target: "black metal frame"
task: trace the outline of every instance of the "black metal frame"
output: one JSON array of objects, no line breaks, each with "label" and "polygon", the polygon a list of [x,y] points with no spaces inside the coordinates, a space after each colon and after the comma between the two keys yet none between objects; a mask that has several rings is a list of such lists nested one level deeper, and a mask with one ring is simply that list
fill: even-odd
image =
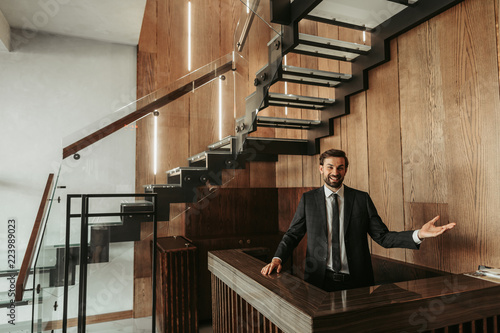
[{"label": "black metal frame", "polygon": [[[81,218],[80,253],[80,271],[78,311],[78,333],[86,333],[86,313],[87,291],[87,286],[88,246],[88,217],[120,217],[132,215],[153,215],[153,244],[156,244],[157,238],[157,193],[134,193],[132,194],[73,194],[67,195],[66,228],[65,256],[64,287],[63,329],[63,333],[67,332],[68,314],[68,291],[69,265],[70,237],[70,222],[72,218]],[[153,208],[152,212],[131,212],[109,213],[89,213],[89,199],[94,198],[119,198],[121,197],[145,197],[150,198],[153,204]],[[152,251],[152,333],[156,332],[156,269],[156,251]],[[71,199],[81,199],[81,214],[71,214]]]}]

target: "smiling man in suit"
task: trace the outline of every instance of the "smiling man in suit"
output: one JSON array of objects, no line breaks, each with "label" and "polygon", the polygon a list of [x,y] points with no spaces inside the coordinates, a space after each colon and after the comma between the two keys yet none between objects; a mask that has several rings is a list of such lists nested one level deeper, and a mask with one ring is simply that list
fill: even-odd
[{"label": "smiling man in suit", "polygon": [[437,236],[454,227],[455,222],[442,226],[435,226],[439,216],[426,223],[417,231],[390,232],[379,216],[370,197],[367,193],[342,185],[349,163],[345,154],[342,150],[331,149],[321,154],[319,170],[325,183],[321,188],[304,193],[289,228],[279,245],[272,261],[261,270],[262,275],[269,275],[275,270],[279,273],[282,268],[282,263],[288,259],[305,234],[307,233],[307,247],[304,277],[306,281],[327,291],[341,290],[373,285],[374,281],[371,259],[367,238],[367,234],[380,245],[386,248],[401,248],[418,249],[423,239]]}]

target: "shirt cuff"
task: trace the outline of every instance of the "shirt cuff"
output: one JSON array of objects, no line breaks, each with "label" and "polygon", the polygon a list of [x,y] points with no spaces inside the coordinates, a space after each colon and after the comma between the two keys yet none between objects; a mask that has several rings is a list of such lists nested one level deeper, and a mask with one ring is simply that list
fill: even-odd
[{"label": "shirt cuff", "polygon": [[275,260],[273,259],[279,259],[281,263],[282,261],[282,259],[278,257],[274,257],[271,259]]},{"label": "shirt cuff", "polygon": [[414,242],[418,245],[422,243],[422,241],[423,240],[419,239],[418,234],[419,230],[416,230],[413,232],[413,236],[412,234]]}]

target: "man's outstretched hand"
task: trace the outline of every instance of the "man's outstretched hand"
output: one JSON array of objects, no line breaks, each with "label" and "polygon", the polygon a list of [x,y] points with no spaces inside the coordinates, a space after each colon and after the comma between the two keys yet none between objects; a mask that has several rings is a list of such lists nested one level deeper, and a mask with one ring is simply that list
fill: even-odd
[{"label": "man's outstretched hand", "polygon": [[435,226],[435,224],[440,218],[440,216],[437,216],[422,226],[418,233],[418,237],[421,239],[429,238],[432,237],[436,237],[451,229],[455,227],[456,223],[451,223],[441,226]]},{"label": "man's outstretched hand", "polygon": [[262,268],[261,273],[263,275],[267,275],[271,274],[276,268],[277,273],[280,273],[282,269],[281,260],[277,258],[273,258],[271,262],[271,263]]}]

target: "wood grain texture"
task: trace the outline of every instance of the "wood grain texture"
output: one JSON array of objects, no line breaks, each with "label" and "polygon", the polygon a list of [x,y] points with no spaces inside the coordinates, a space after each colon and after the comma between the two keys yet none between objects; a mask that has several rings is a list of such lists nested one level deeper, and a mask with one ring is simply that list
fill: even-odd
[{"label": "wood grain texture", "polygon": [[157,252],[157,276],[156,293],[157,297],[156,302],[157,325],[159,332],[198,332],[197,291],[197,278],[198,274],[197,263],[197,249],[185,237],[167,237],[158,239],[156,250]]},{"label": "wood grain texture", "polygon": [[349,164],[348,171],[346,175],[345,183],[354,188],[364,191],[368,191],[369,187],[368,182],[368,156],[367,133],[367,121],[366,98],[366,93],[363,92],[351,97],[350,96],[351,110],[350,114],[344,117],[340,118],[341,128],[340,132],[341,134],[342,148],[346,153],[349,160]]},{"label": "wood grain texture", "polygon": [[278,189],[274,188],[249,188],[247,189],[221,188],[199,202],[186,205],[189,209],[186,219],[186,237],[192,239],[229,237],[239,235],[252,235],[278,233]]},{"label": "wood grain texture", "polygon": [[242,8],[241,3],[235,1],[227,0],[220,0],[220,17],[223,18],[220,22],[220,37],[219,56],[231,53],[235,47],[234,34],[238,21],[240,17]]},{"label": "wood grain texture", "polygon": [[[500,236],[497,219],[500,214],[499,175],[499,92],[498,75],[499,71],[498,32],[498,0],[466,1],[392,41],[391,62],[370,72],[370,89],[366,94],[366,148],[357,145],[363,124],[345,119],[334,119],[334,135],[321,140],[321,151],[331,148],[343,148],[352,152],[368,151],[368,188],[380,214],[392,231],[418,227],[417,219],[426,219],[420,205],[448,206],[449,220],[458,222],[458,227],[447,236],[445,254],[439,264],[441,268],[459,272],[475,269],[477,263],[500,267],[500,244],[496,241]],[[264,164],[236,172],[231,186],[296,186],[321,185],[316,164],[317,157],[291,158],[281,155],[276,167]],[[158,55],[172,60],[157,60],[152,48],[146,45],[148,61],[154,65],[149,75],[162,75],[161,79],[142,76],[152,82],[164,82],[164,76],[173,79],[180,76],[185,61],[171,53],[183,50],[176,38],[184,38],[182,33],[175,29],[183,24],[171,19],[169,27],[158,33],[162,40],[169,38],[173,41],[159,47]],[[248,53],[250,77],[267,62],[267,49],[264,44],[270,39],[270,28],[256,24],[248,46],[257,53]],[[427,252],[437,244],[425,241],[421,253],[374,249],[374,253],[401,259],[407,257],[408,262],[432,263],[434,255]],[[346,36],[352,32],[319,23],[316,28],[320,35],[337,39],[339,35]],[[350,70],[339,62],[317,59],[319,69],[337,72]],[[235,20],[225,19],[217,22],[220,37],[219,46],[230,40],[224,24]],[[255,134],[274,136],[297,135],[291,131],[266,129]],[[225,1],[220,4],[220,13],[238,13]],[[351,174],[361,177],[351,180],[358,187],[366,181],[362,171]],[[298,57],[289,64],[301,65],[302,59],[304,64],[314,66],[314,62],[302,57]],[[332,97],[333,89],[319,88],[317,94],[321,97]],[[363,97],[357,96],[350,100],[358,105],[355,109],[363,109]],[[254,89],[249,79],[245,88],[250,94]],[[184,2],[169,2],[169,6],[183,6]],[[149,159],[145,152],[138,152],[138,158]],[[359,34],[351,34],[352,41],[359,41]],[[276,108],[265,112],[279,116]],[[140,140],[147,140],[147,132],[142,132]],[[172,9],[168,15],[183,16]],[[355,113],[347,117],[354,119],[361,114]],[[207,48],[207,54],[213,54],[209,46],[202,46]],[[138,174],[143,174],[144,167],[138,168]],[[142,182],[138,181],[138,187],[151,181]],[[209,8],[207,12],[215,12],[217,8]],[[210,29],[210,36],[218,38]],[[146,172],[143,179],[150,179]],[[464,200],[464,193],[470,196]]]},{"label": "wood grain texture", "polygon": [[451,221],[457,222],[459,226],[451,235],[453,244],[459,244],[447,259],[454,272],[473,270],[478,264],[487,262],[493,266],[498,266],[498,222],[494,216],[499,216],[498,173],[498,158],[499,138],[497,129],[499,122],[498,110],[499,104],[498,87],[496,33],[493,1],[484,2],[471,0],[460,4],[399,38],[399,49],[404,185],[405,201],[413,202],[448,203]]},{"label": "wood grain texture", "polygon": [[[279,213],[278,217],[279,221],[279,231],[284,234],[288,229],[294,216],[295,212],[303,193],[314,189],[316,187],[301,187],[299,188],[282,188],[278,189],[279,207],[278,211]],[[292,267],[293,274],[303,279],[304,275],[305,263],[307,244],[307,237],[303,238],[294,251],[293,256],[293,262],[287,263],[286,264],[285,268]],[[273,254],[274,252],[276,249],[273,249]]]},{"label": "wood grain texture", "polygon": [[[453,200],[449,201],[451,215],[450,220],[457,222],[460,227],[452,237],[456,237],[455,241],[474,244],[473,256],[465,248],[452,254],[451,262],[455,269],[465,270],[476,267],[480,263],[500,267],[499,256],[500,252],[498,220],[500,213],[500,196],[498,190],[500,183],[498,176],[500,170],[499,163],[500,135],[498,129],[500,124],[498,75],[494,69],[497,65],[496,48],[496,33],[493,29],[495,22],[493,1],[480,1],[470,0],[443,14],[442,22],[436,22],[439,40],[443,43],[441,57],[444,91],[443,96],[446,124],[446,159],[449,163],[447,178],[449,191],[453,194]],[[455,30],[445,29],[451,24],[456,26]],[[463,197],[462,193],[470,193],[471,197]]]},{"label": "wood grain texture", "polygon": [[403,173],[405,187],[404,194],[406,201],[431,202],[447,202],[448,194],[446,176],[444,124],[443,86],[439,54],[440,50],[434,25],[427,22],[412,30],[398,39],[399,55],[401,121],[402,143]]},{"label": "wood grain texture", "polygon": [[[274,188],[220,188],[198,202],[188,204],[189,209],[186,215],[185,234],[198,249],[199,293],[198,311],[200,320],[209,320],[211,314],[209,274],[207,267],[207,261],[208,251],[219,249],[225,249],[255,247],[266,247],[269,253],[274,252],[281,238],[278,232],[278,189]],[[263,260],[267,261],[271,259],[267,257]]]},{"label": "wood grain texture", "polygon": [[146,3],[143,21],[142,23],[138,46],[138,53],[144,52],[149,53],[156,53],[157,51],[156,29],[157,25],[157,0],[147,0]]},{"label": "wood grain texture", "polygon": [[495,15],[496,33],[497,49],[498,69],[499,73],[498,74],[500,78],[500,0],[494,0]]},{"label": "wood grain texture", "polygon": [[[188,5],[186,1],[179,0],[167,1],[157,1],[157,6],[158,16],[156,28],[157,32],[157,50],[158,57],[157,76],[156,80],[158,87],[163,87],[188,73],[188,57],[186,57],[188,50],[188,27],[187,23],[188,9]],[[197,67],[193,65],[192,70],[198,68],[207,63],[216,59],[214,58]]]},{"label": "wood grain texture", "polygon": [[[436,329],[446,330],[450,326],[481,323],[500,314],[496,304],[500,288],[498,284],[462,275],[450,275],[382,285],[329,293],[309,285],[303,281],[286,273],[277,275],[265,276],[260,275],[261,262],[237,250],[209,252],[209,269],[214,276],[214,282],[219,285],[217,291],[220,295],[213,294],[223,316],[228,324],[224,332],[231,332],[231,321],[234,317],[230,307],[224,305],[234,292],[275,326],[285,332],[325,332],[338,331],[363,332],[367,331],[374,332],[422,331]],[[426,316],[438,307],[447,311],[440,311],[438,316]]]},{"label": "wood grain texture", "polygon": [[[404,207],[401,151],[401,132],[398,75],[398,47],[397,40],[392,40],[391,45],[391,61],[369,72],[369,80],[370,88],[367,92],[367,121],[369,161],[369,191],[379,214],[390,230],[399,231],[405,231]],[[373,242],[372,253],[401,260],[405,260],[405,251],[401,249],[385,249]]]},{"label": "wood grain texture", "polygon": [[152,312],[152,281],[151,277],[135,278],[134,276],[134,301],[133,318],[141,318],[151,316]]},{"label": "wood grain texture", "polygon": [[[221,49],[220,39],[221,29],[229,29],[232,25],[232,20],[221,16],[220,5],[220,1],[191,0],[192,16],[192,70],[199,68],[222,56],[220,53]],[[183,18],[182,23],[186,25],[187,21]],[[187,2],[183,2],[187,9]],[[183,52],[184,56],[187,53]]]},{"label": "wood grain texture", "polygon": [[[455,242],[451,233],[447,233],[438,238],[432,239],[426,239],[422,245],[420,251],[407,251],[407,255],[406,260],[412,263],[450,272],[453,271],[452,263],[449,259],[452,253],[460,250],[463,246],[467,247],[466,242],[462,241],[459,243]],[[408,224],[408,229],[419,229],[425,222],[430,220],[436,216],[440,215],[440,221],[435,225],[442,225],[449,222],[449,204],[429,203],[405,202],[405,212]]]},{"label": "wood grain texture", "polygon": [[194,93],[190,95],[189,107],[190,111],[189,128],[185,142],[190,144],[188,154],[184,156],[191,156],[206,150],[208,145],[219,140],[218,133],[218,80],[211,82],[195,91]]}]

